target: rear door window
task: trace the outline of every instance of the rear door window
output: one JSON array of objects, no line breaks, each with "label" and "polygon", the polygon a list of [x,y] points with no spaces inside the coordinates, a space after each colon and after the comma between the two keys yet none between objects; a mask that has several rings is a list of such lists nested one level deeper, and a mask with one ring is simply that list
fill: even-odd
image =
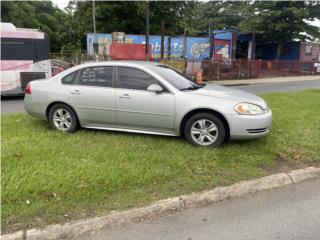
[{"label": "rear door window", "polygon": [[89,67],[81,69],[80,71],[78,83],[80,85],[92,86],[105,87],[113,87],[113,67],[111,66],[98,66],[96,67]]}]

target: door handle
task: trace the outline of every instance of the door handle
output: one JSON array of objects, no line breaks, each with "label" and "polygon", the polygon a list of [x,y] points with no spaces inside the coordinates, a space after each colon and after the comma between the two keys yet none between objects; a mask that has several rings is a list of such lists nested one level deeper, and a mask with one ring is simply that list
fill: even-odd
[{"label": "door handle", "polygon": [[72,94],[79,94],[77,95],[81,94],[80,90],[74,90],[69,92]]},{"label": "door handle", "polygon": [[130,99],[131,98],[129,94],[124,94],[120,96],[119,97],[119,98],[126,99]]}]

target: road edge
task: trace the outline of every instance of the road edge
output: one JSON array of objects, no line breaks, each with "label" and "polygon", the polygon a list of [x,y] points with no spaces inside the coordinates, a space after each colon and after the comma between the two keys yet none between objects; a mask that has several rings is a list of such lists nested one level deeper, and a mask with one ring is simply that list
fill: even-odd
[{"label": "road edge", "polygon": [[277,77],[266,78],[250,79],[241,79],[227,80],[223,80],[207,81],[208,83],[212,83],[225,86],[234,86],[249,85],[266,84],[271,83],[269,84],[276,83],[299,82],[304,81],[316,81],[320,80],[320,75],[307,75],[305,76],[297,76]]},{"label": "road edge", "polygon": [[247,194],[254,193],[281,187],[291,184],[295,184],[310,179],[320,178],[320,168],[311,167],[295,170],[288,173],[280,173],[255,179],[242,181],[226,187],[217,187],[213,189],[191,194],[166,199],[158,201],[150,205],[143,207],[130,209],[125,211],[114,212],[105,216],[69,222],[70,223],[50,225],[42,229],[31,229],[24,232],[20,231],[0,236],[2,240],[19,240],[24,239],[33,240],[44,239],[42,240],[65,239],[75,239],[81,235],[93,233],[98,230],[104,228],[132,222],[142,221],[146,219],[151,219],[165,214],[178,212],[187,209],[203,206],[226,199],[242,196]]}]

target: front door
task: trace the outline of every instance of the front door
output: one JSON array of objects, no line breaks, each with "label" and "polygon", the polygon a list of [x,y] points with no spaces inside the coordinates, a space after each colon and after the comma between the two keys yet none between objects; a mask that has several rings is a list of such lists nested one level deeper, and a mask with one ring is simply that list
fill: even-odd
[{"label": "front door", "polygon": [[116,101],[117,113],[117,122],[124,127],[143,130],[166,131],[171,131],[174,127],[174,95],[168,91],[166,91],[159,93],[152,92],[147,90],[148,86],[154,83],[160,84],[159,82],[147,73],[138,69],[130,67],[117,67]]}]

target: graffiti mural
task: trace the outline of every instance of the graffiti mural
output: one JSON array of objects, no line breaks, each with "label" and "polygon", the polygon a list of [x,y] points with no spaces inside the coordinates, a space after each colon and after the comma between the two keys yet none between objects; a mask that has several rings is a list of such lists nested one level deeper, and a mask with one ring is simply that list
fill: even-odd
[{"label": "graffiti mural", "polygon": [[191,46],[191,55],[196,58],[199,58],[200,56],[204,56],[206,52],[207,52],[210,47],[210,44],[208,43],[196,43]]},{"label": "graffiti mural", "polygon": [[209,58],[210,44],[210,43],[208,38],[198,37],[191,37],[187,39],[187,49],[188,51],[187,58],[201,59],[205,58]]},{"label": "graffiti mural", "polygon": [[[186,57],[190,59],[202,59],[209,58],[209,53],[210,49],[209,38],[203,37],[187,37],[186,41],[183,37],[174,37],[164,36],[164,56],[167,57],[169,53],[171,58],[181,58]],[[111,38],[111,34],[91,34],[87,34],[87,51],[88,55],[98,54],[101,55],[109,55],[109,48],[112,41]],[[231,59],[231,42],[232,34],[222,33],[217,32],[215,35],[215,51],[216,57]],[[149,42],[152,46],[152,58],[160,58],[161,50],[161,36],[149,36]],[[125,41],[126,43],[145,44],[145,35],[133,35],[127,34]],[[184,54],[184,41],[187,45],[186,47],[186,51]]]},{"label": "graffiti mural", "polygon": [[215,42],[215,56],[218,57],[218,56],[224,59],[230,59],[231,57],[231,45],[229,40],[220,40],[216,39]]}]

